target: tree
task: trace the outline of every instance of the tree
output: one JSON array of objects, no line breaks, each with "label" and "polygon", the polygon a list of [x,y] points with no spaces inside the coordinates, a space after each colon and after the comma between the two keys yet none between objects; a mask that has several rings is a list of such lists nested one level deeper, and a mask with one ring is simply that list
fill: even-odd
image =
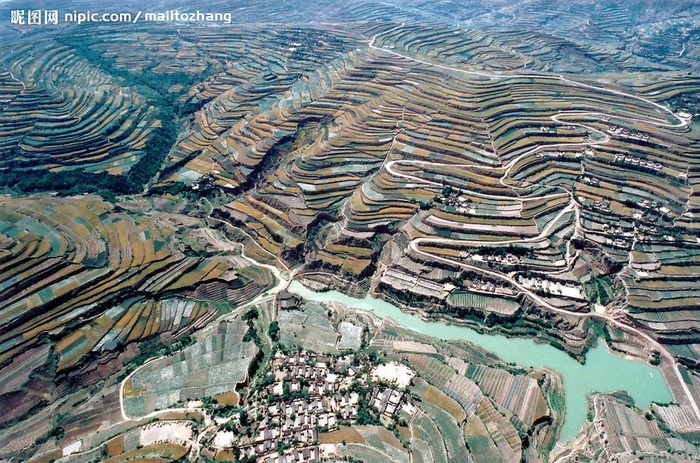
[{"label": "tree", "polygon": [[279,340],[279,324],[277,321],[273,321],[270,325],[268,329],[268,334],[272,341],[275,342]]}]

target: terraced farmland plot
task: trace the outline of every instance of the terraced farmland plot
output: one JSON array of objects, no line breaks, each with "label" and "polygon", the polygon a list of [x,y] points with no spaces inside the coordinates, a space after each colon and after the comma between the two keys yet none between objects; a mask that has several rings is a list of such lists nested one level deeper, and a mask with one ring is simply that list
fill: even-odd
[{"label": "terraced farmland plot", "polygon": [[[465,389],[466,384],[462,384],[457,373],[438,359],[411,353],[407,359],[421,377],[414,380],[411,390],[422,398],[418,408],[422,411],[413,418],[414,436],[424,436],[433,457],[439,460],[444,451],[448,460],[467,461],[470,457],[477,461],[510,461],[514,458],[520,458],[521,448],[520,432],[528,432],[535,429],[536,425],[548,412],[548,404],[534,379],[528,376],[514,375],[502,369],[490,368],[483,365],[466,367],[468,376],[478,381],[479,386],[469,381],[473,389],[467,401]],[[438,433],[444,440],[443,447],[425,437]],[[465,442],[469,444],[467,453]]]},{"label": "terraced farmland plot", "polygon": [[482,392],[476,384],[470,380],[457,374],[449,367],[435,358],[417,354],[408,354],[409,361],[426,380],[455,400],[464,408],[468,415],[474,413],[477,405],[483,397]]},{"label": "terraced farmland plot", "polygon": [[438,428],[440,436],[444,442],[448,457],[448,461],[470,461],[469,453],[466,447],[461,426],[447,412],[429,404],[421,404],[419,408],[433,420]]},{"label": "terraced farmland plot", "polygon": [[140,369],[125,382],[123,391],[125,412],[130,416],[140,417],[156,411],[171,407],[180,402],[199,399],[235,390],[238,383],[246,380],[250,363],[258,351],[253,342],[243,342],[243,337],[248,329],[246,324],[238,319],[232,322],[222,322],[215,330],[213,334],[184,349],[181,353],[152,362]]},{"label": "terraced farmland plot", "polygon": [[534,422],[542,418],[547,412],[547,406],[544,398],[535,379],[527,376],[513,375],[503,370],[497,370],[481,365],[470,365],[467,369],[466,375],[477,383],[485,394],[517,416],[519,420],[527,426],[532,426]]},{"label": "terraced farmland plot", "polygon": [[436,439],[432,436],[440,436],[440,430],[432,419],[426,415],[420,415],[414,419],[412,424],[413,432],[419,436],[422,441],[426,442],[429,450],[429,454],[425,455],[427,461],[433,461],[436,463],[446,463],[449,461],[446,447],[444,441],[441,439]]},{"label": "terraced farmland plot", "polygon": [[347,454],[367,462],[374,461],[378,462],[383,461],[401,462],[408,463],[410,457],[408,453],[402,446],[399,440],[392,433],[381,427],[367,426],[356,428],[365,440],[364,444],[356,443],[349,444],[347,450]]},{"label": "terraced farmland plot", "polygon": [[280,343],[286,347],[296,346],[318,352],[331,353],[337,353],[336,342],[340,336],[326,315],[327,309],[321,304],[308,302],[299,310],[280,311],[278,317],[281,334]]},{"label": "terraced farmland plot", "polygon": [[474,462],[492,462],[505,461],[501,455],[497,447],[491,438],[488,431],[481,420],[478,415],[472,415],[467,421],[465,432],[465,440],[474,454]]},{"label": "terraced farmland plot", "polygon": [[218,314],[218,310],[209,304],[191,300],[179,299],[170,299],[163,301],[131,301],[114,307],[83,328],[75,331],[71,336],[64,338],[56,344],[56,349],[61,357],[58,366],[59,371],[75,364],[90,351],[99,352],[108,352],[130,343],[149,338],[157,334],[167,332],[172,333],[175,337],[190,328],[195,328],[203,326]]},{"label": "terraced farmland plot", "polygon": [[190,448],[174,443],[155,443],[157,444],[148,445],[141,448],[133,449],[111,458],[104,461],[111,463],[122,463],[130,461],[162,461],[166,462],[173,461],[177,461],[188,454]]}]

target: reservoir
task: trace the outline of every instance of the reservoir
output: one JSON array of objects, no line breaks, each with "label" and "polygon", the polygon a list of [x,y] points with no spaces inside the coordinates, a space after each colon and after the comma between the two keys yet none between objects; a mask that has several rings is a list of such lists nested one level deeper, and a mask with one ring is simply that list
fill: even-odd
[{"label": "reservoir", "polygon": [[609,351],[602,341],[587,353],[584,366],[564,352],[546,344],[539,344],[528,338],[510,338],[500,335],[480,334],[470,328],[444,324],[439,322],[426,322],[415,316],[404,312],[392,304],[369,296],[362,299],[350,297],[336,291],[316,292],[305,287],[297,281],[292,281],[287,289],[305,299],[320,302],[336,302],[354,308],[372,312],[380,318],[390,318],[402,326],[422,334],[446,340],[461,340],[470,342],[495,353],[504,361],[537,368],[546,366],[559,372],[563,378],[565,390],[565,418],[561,433],[560,442],[566,442],[577,435],[586,418],[587,412],[586,395],[591,392],[609,392],[623,389],[634,399],[637,406],[646,410],[652,401],[666,403],[672,400],[669,390],[659,370],[641,361],[624,358]]}]

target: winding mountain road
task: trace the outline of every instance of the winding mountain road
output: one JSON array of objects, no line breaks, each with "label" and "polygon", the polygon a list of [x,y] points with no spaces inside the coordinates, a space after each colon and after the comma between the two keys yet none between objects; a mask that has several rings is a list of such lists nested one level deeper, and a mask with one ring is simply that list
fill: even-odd
[{"label": "winding mountain road", "polygon": [[[619,119],[667,128],[686,128],[690,121],[682,118],[667,107],[646,98],[621,91],[579,82],[560,75],[516,74],[501,75],[469,70],[433,63],[375,45],[378,36],[392,32],[404,26],[404,23],[382,33],[375,34],[369,41],[369,48],[379,52],[383,52],[432,67],[473,76],[484,77],[494,80],[532,78],[557,81],[568,85],[585,88],[636,100],[652,106],[662,113],[678,122],[672,123],[660,118],[640,116],[638,117],[622,116],[594,111],[562,111],[549,117],[558,124],[581,128],[600,135],[600,139],[587,142],[539,145],[519,155],[504,166],[482,166],[475,164],[462,164],[452,165],[419,160],[393,160],[385,164],[387,171],[398,178],[403,178],[409,180],[418,187],[428,186],[442,189],[444,184],[415,175],[405,174],[395,169],[397,165],[407,165],[473,168],[485,170],[504,170],[500,180],[501,184],[515,190],[529,188],[537,184],[521,187],[505,184],[514,166],[522,159],[546,148],[585,147],[606,144],[612,139],[607,133],[585,124],[560,119],[569,116]],[[566,213],[574,211],[576,219],[575,233],[578,233],[580,212],[578,203],[570,190],[565,190],[570,199],[569,203],[544,227],[537,237],[495,242],[491,241],[457,240],[442,238],[421,237],[413,239],[409,244],[411,251],[429,260],[441,262],[484,274],[506,282],[518,289],[537,304],[551,311],[584,318],[595,318],[603,321],[634,336],[642,338],[657,350],[673,367],[677,382],[681,387],[686,397],[686,404],[690,406],[696,416],[698,429],[700,429],[700,408],[679,370],[679,365],[672,353],[649,334],[639,329],[623,323],[607,314],[594,312],[580,313],[556,307],[516,281],[511,276],[426,252],[420,249],[421,244],[459,244],[473,246],[485,245],[526,243],[548,238],[551,230]],[[518,201],[515,197],[469,192],[469,194],[488,199]],[[564,196],[564,193],[537,197],[520,198],[520,200],[547,199]],[[492,152],[485,153],[497,158],[497,154]]]}]

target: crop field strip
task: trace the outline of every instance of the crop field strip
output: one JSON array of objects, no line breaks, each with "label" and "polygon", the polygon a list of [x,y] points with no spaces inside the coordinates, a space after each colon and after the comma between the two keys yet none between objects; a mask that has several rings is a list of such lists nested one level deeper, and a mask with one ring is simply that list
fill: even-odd
[{"label": "crop field strip", "polygon": [[408,463],[410,459],[409,453],[403,448],[396,437],[384,428],[371,426],[372,427],[355,427],[363,437],[364,443],[348,443],[347,454],[367,462],[387,462]]},{"label": "crop field strip", "polygon": [[505,371],[492,369],[482,365],[470,365],[467,370],[467,376],[474,380],[486,394],[499,404],[515,414],[524,425],[531,426],[538,418],[540,413],[546,412],[546,403],[535,379],[529,377],[512,375]]},{"label": "crop field strip", "polygon": [[57,367],[59,371],[71,365],[78,363],[81,358],[91,350],[102,351],[110,351],[133,342],[145,339],[162,332],[171,332],[177,337],[180,332],[193,328],[198,328],[210,321],[218,314],[217,310],[200,301],[169,299],[165,301],[154,301],[138,302],[125,308],[118,305],[97,318],[94,322],[74,332],[57,343],[56,350],[61,357]]},{"label": "crop field strip", "polygon": [[[490,398],[480,395],[475,405],[470,401],[460,416],[456,416],[446,408],[449,397],[440,399],[433,393],[429,394],[431,386],[420,380],[416,382],[417,393],[422,394],[423,400],[419,407],[421,411],[411,422],[414,436],[442,435],[445,442],[442,446],[439,442],[427,440],[431,455],[437,460],[451,461],[455,459],[466,461],[459,449],[464,448],[464,439],[470,444],[470,456],[478,461],[484,455],[489,455],[489,452],[480,453],[484,446],[491,448],[491,458],[496,458],[502,461],[510,461],[514,458],[520,458],[521,443],[515,423],[523,430],[531,427],[533,422],[525,423],[517,416],[511,414],[511,410],[493,404]],[[449,367],[430,357],[412,354],[408,359],[426,379],[437,388],[464,405],[454,387],[455,380],[447,377],[455,374]],[[510,375],[500,369],[494,378],[490,373],[484,376],[479,375],[479,379],[486,379],[487,394],[497,394],[492,385],[504,378],[517,378],[517,382],[526,381],[530,378]],[[532,394],[524,388],[511,391],[515,395],[510,399],[515,403],[525,402],[535,407],[528,398]],[[468,422],[462,431],[461,425],[466,417]],[[533,387],[539,392],[536,381]],[[480,392],[475,384],[474,389]],[[504,398],[494,396],[498,400]],[[545,412],[540,408],[539,413]]]}]

